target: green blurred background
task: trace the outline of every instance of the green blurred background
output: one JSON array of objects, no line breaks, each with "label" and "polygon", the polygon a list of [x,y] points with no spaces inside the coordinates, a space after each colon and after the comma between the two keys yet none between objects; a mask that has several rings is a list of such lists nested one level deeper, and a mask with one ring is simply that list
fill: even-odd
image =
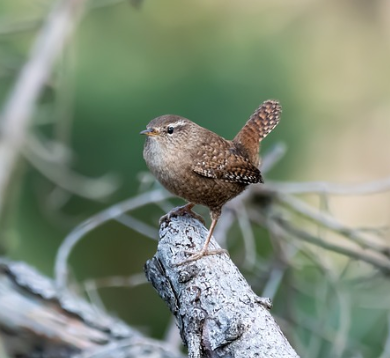
[{"label": "green blurred background", "polygon": [[[390,3],[386,0],[359,1],[298,0],[228,1],[224,0],[172,1],[145,1],[139,7],[123,1],[106,6],[107,2],[93,2],[57,64],[51,81],[47,85],[35,115],[32,132],[45,146],[61,141],[73,150],[70,165],[74,171],[88,177],[98,177],[111,172],[121,181],[118,189],[108,200],[97,202],[69,194],[60,189],[29,161],[24,162],[16,196],[9,210],[9,219],[1,240],[4,254],[14,259],[23,260],[52,276],[56,250],[67,233],[80,222],[96,212],[140,192],[140,173],[147,170],[142,158],[143,140],[139,133],[152,118],[168,112],[185,116],[227,138],[232,138],[259,104],[269,98],[279,99],[283,107],[282,122],[262,146],[263,156],[275,142],[284,142],[288,148],[287,154],[268,175],[268,180],[303,181],[315,180],[354,183],[373,180],[390,174]],[[78,280],[142,272],[144,262],[154,254],[157,243],[113,221],[87,235],[71,255],[72,274]],[[4,104],[21,67],[26,60],[36,34],[53,2],[44,0],[28,1],[2,0],[0,4],[0,105]],[[102,289],[100,293],[108,310],[157,338],[162,337],[169,322],[169,312],[148,284],[133,289],[123,288]],[[338,197],[331,200],[331,213],[348,225],[362,226],[389,224],[390,202],[388,192],[369,197]],[[352,355],[351,351],[344,357],[376,357],[381,351],[386,333],[386,307],[359,310],[351,344],[364,341],[366,355]],[[135,213],[137,217],[157,227],[158,219],[164,212],[151,206]],[[310,284],[322,279],[317,273],[296,271],[299,279]],[[309,315],[316,311],[313,297],[303,297],[300,302]],[[278,296],[276,311],[283,315],[284,296]],[[309,339],[310,332],[302,331],[300,336],[304,346]],[[318,349],[317,357],[327,357],[327,349]],[[388,300],[389,291],[385,280],[384,299]],[[259,230],[260,240],[267,240],[267,234]],[[198,209],[207,216],[208,210]]]}]

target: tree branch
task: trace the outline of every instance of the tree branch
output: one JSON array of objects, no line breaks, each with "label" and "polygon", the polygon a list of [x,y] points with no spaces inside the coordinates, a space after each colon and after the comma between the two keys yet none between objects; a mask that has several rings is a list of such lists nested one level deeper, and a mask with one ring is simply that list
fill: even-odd
[{"label": "tree branch", "polygon": [[78,297],[67,291],[58,296],[53,281],[43,276],[26,264],[13,262],[0,259],[0,339],[3,343],[9,357],[35,357],[58,358],[81,357],[86,358],[129,357],[147,358],[152,356],[158,358],[185,358],[168,344],[148,338],[118,319],[112,317]]},{"label": "tree branch", "polygon": [[[258,297],[252,290],[237,268],[226,254],[207,256],[191,264],[180,266],[174,266],[185,259],[185,250],[197,251],[201,249],[208,232],[195,218],[185,216],[171,219],[171,220],[162,224],[160,230],[160,240],[156,254],[145,266],[147,276],[159,294],[167,303],[171,311],[175,316],[178,323],[182,338],[189,351],[189,357],[193,358],[208,357],[265,357],[269,358],[292,357],[298,357],[297,353],[292,348],[269,312],[271,305],[270,299]],[[209,249],[220,248],[213,238]]]}]

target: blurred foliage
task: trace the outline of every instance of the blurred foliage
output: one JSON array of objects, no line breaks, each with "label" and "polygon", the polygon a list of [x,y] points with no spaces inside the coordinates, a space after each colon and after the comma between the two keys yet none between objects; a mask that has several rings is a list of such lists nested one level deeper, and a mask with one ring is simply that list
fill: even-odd
[{"label": "blurred foliage", "polygon": [[[278,0],[248,1],[145,1],[136,7],[125,1],[109,1],[92,2],[76,33],[64,52],[40,100],[31,132],[46,144],[61,143],[72,149],[72,170],[89,177],[97,177],[113,172],[122,180],[118,191],[106,201],[98,202],[72,195],[61,189],[27,161],[22,165],[18,193],[12,205],[7,228],[1,242],[8,256],[26,261],[51,275],[56,251],[61,241],[75,225],[95,212],[139,192],[139,173],[147,170],[142,157],[143,139],[138,134],[152,118],[165,113],[174,113],[187,117],[227,138],[233,137],[259,103],[268,98],[279,98],[283,107],[282,122],[262,146],[264,154],[274,142],[283,141],[288,145],[288,153],[268,176],[275,180],[314,180],[359,182],[390,174],[390,157],[388,149],[390,137],[390,7],[387,0],[364,1],[300,0],[291,2]],[[387,329],[388,305],[379,302],[390,294],[388,281],[379,278],[352,285],[345,276],[335,283],[324,282],[324,273],[301,257],[296,260],[303,269],[290,270],[287,276],[294,289],[281,286],[276,295],[274,313],[289,324],[286,330],[293,345],[309,357],[377,357],[382,351]],[[113,275],[127,275],[140,272],[145,261],[153,255],[156,243],[113,221],[91,233],[76,247],[70,263],[78,280]],[[0,4],[0,105],[3,105],[19,71],[26,60],[35,36],[52,4],[49,0],[26,1],[2,0]],[[122,288],[100,290],[106,307],[132,324],[145,328],[155,337],[162,337],[169,321],[168,311],[149,285],[134,289]],[[372,201],[345,202],[337,199],[331,203],[332,212],[348,223],[363,226],[371,224],[389,224],[389,196],[384,194]],[[259,253],[266,261],[272,258],[272,247],[264,230],[256,229]],[[162,211],[152,207],[137,212],[137,217],[156,226]],[[343,291],[351,306],[350,317],[344,317],[333,284]],[[240,260],[241,254],[239,229],[231,231],[232,257]],[[265,280],[253,274],[253,285],[260,294]],[[337,336],[341,331],[349,341],[341,343]],[[302,316],[294,316],[294,306],[300,307]],[[367,270],[359,268],[360,277],[366,277]],[[343,327],[340,319],[348,320],[349,324]],[[322,327],[334,327],[324,333]]]}]

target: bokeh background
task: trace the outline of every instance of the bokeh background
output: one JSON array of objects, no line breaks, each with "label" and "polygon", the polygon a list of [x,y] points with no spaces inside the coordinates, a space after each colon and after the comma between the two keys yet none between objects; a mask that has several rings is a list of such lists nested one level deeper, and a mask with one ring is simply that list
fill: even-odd
[{"label": "bokeh background", "polygon": [[[283,107],[282,122],[262,146],[263,155],[277,142],[284,142],[289,150],[267,176],[269,180],[292,181],[325,181],[343,183],[359,183],[389,176],[390,172],[390,3],[386,0],[330,0],[160,1],[145,0],[140,3],[121,1],[92,1],[77,29],[62,55],[39,103],[31,130],[33,140],[26,149],[36,153],[24,159],[16,185],[17,190],[8,208],[8,217],[0,238],[2,255],[25,261],[52,276],[56,251],[65,236],[79,223],[98,211],[144,190],[147,169],[142,157],[143,139],[139,133],[152,118],[168,112],[185,116],[227,138],[232,138],[259,104],[269,98],[279,99]],[[86,279],[140,273],[146,260],[154,254],[157,243],[116,222],[111,222],[85,236],[70,257],[73,281],[81,282]],[[28,55],[36,35],[52,5],[51,0],[27,1],[1,0],[0,5],[0,106],[4,104],[15,80]],[[347,347],[339,356],[345,357],[382,357],[387,335],[390,289],[388,280],[382,278],[367,292],[365,273],[361,272],[359,286],[339,283],[353,304],[353,323],[349,329]],[[126,287],[101,289],[99,293],[108,310],[154,337],[163,338],[170,320],[169,312],[150,286],[146,284],[133,288]],[[366,196],[335,197],[330,200],[331,213],[344,223],[355,227],[386,226],[390,221],[390,193]],[[91,200],[60,188],[57,172],[63,181],[70,172],[63,167],[70,167],[73,173],[117,185],[117,190],[103,200]],[[313,330],[293,327],[288,334],[294,346],[308,357],[329,357],[334,336]],[[291,272],[310,291],[298,293],[294,301],[311,319],[314,328],[323,278],[313,267]],[[69,148],[67,164],[52,163],[36,154],[41,144],[54,154],[60,144]],[[163,211],[154,205],[135,212],[136,217],[156,226]],[[275,312],[282,316],[290,298],[282,291],[275,298]],[[340,306],[329,305],[329,326],[337,326]],[[258,240],[267,240],[267,233],[258,230]],[[207,216],[207,210],[199,208],[199,212]],[[232,235],[241,235],[238,229]]]}]

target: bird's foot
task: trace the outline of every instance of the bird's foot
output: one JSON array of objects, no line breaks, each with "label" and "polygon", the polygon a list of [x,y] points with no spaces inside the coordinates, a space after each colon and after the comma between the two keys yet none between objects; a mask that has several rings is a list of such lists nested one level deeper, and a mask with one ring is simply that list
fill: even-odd
[{"label": "bird's foot", "polygon": [[168,221],[173,217],[184,216],[182,215],[188,214],[193,217],[199,221],[204,225],[205,225],[205,223],[204,219],[200,215],[196,213],[191,210],[194,205],[192,204],[187,204],[183,206],[176,207],[173,209],[168,213],[160,218],[159,222],[161,226],[162,222]]},{"label": "bird's foot", "polygon": [[174,265],[175,266],[180,266],[197,260],[205,256],[221,254],[226,254],[229,256],[228,250],[222,249],[207,250],[207,248],[204,248],[198,252],[193,253],[195,252],[185,250],[184,252],[187,253],[191,254],[191,256],[185,260],[181,262]]}]

